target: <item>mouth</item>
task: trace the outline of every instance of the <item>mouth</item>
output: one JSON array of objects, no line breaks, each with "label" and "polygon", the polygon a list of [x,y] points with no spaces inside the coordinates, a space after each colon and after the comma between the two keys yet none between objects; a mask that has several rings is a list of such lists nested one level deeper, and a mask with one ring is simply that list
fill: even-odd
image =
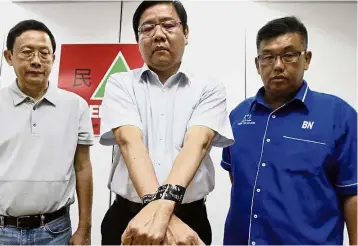
[{"label": "mouth", "polygon": [[272,80],[275,81],[280,81],[287,80],[287,77],[281,75],[279,76],[275,76],[270,79],[272,82]]},{"label": "mouth", "polygon": [[43,72],[35,71],[31,71],[27,72],[28,75],[35,76],[43,75],[44,73]]},{"label": "mouth", "polygon": [[157,46],[154,50],[154,52],[161,51],[168,51],[168,49],[164,47],[161,46]]}]

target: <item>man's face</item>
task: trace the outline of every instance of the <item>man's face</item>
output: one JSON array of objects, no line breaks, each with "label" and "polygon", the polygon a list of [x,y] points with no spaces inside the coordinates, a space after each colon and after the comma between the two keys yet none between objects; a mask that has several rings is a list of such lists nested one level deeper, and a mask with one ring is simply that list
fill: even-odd
[{"label": "man's face", "polygon": [[22,83],[26,83],[36,85],[40,84],[47,83],[53,64],[55,56],[54,57],[51,41],[47,33],[41,31],[29,30],[30,31],[23,32],[20,36],[16,38],[13,49],[12,51],[6,50],[4,53],[6,59],[9,65],[14,67],[15,72],[19,82]]},{"label": "man's face", "polygon": [[[260,59],[256,58],[255,61],[258,74],[260,74],[264,85],[265,91],[276,96],[284,96],[293,93],[299,89],[302,84],[304,71],[308,69],[312,55],[310,51],[300,53],[298,52],[305,51],[305,46],[299,33],[288,33],[269,40],[265,40],[261,42],[258,53]],[[282,58],[277,57],[275,58],[276,55],[282,55]]]},{"label": "man's face", "polygon": [[[152,31],[147,33],[145,32],[139,33],[139,48],[144,62],[150,67],[158,71],[164,71],[177,65],[181,62],[188,36],[188,28],[184,32],[180,23],[180,19],[174,7],[170,4],[162,3],[164,4],[157,4],[145,10],[142,15],[139,21],[139,29],[144,25],[149,24],[170,23],[166,26],[170,27],[167,30],[160,25],[156,25]],[[170,22],[176,24],[176,27],[171,28]]]}]

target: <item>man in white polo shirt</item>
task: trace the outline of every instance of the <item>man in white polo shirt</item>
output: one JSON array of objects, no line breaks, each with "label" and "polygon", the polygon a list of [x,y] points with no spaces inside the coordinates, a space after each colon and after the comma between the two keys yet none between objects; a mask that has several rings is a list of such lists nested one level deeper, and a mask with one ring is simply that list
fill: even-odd
[{"label": "man in white polo shirt", "polygon": [[[16,79],[11,86],[4,88],[0,91],[0,239],[0,245],[19,245],[88,244],[90,239],[92,196],[92,172],[89,146],[93,144],[93,132],[90,120],[88,105],[83,99],[73,93],[58,89],[56,85],[48,81],[49,76],[54,62],[56,45],[54,37],[51,32],[43,23],[33,20],[27,20],[19,23],[10,30],[7,37],[7,49],[4,53],[7,63],[14,68]],[[69,214],[69,207],[74,201],[74,194],[76,188],[79,205],[79,222],[77,232],[72,236],[71,224]]]},{"label": "man in white polo shirt", "polygon": [[212,239],[210,224],[207,217],[204,198],[214,189],[214,167],[209,154],[212,146],[224,147],[234,143],[226,107],[226,94],[224,85],[218,81],[212,80],[190,73],[181,61],[189,34],[186,11],[180,1],[144,1],[138,7],[133,18],[133,27],[145,65],[141,68],[125,73],[115,74],[108,80],[102,105],[101,143],[105,145],[119,145],[118,162],[114,163],[109,185],[110,189],[117,194],[116,200],[108,211],[102,223],[102,244],[185,244],[210,244]]}]

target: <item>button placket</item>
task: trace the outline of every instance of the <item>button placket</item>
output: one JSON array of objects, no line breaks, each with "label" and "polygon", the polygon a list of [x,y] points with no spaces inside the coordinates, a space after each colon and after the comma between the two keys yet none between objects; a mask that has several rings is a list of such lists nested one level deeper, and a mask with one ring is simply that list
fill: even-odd
[{"label": "button placket", "polygon": [[37,110],[37,104],[36,104],[32,102],[31,103],[31,110],[32,108],[31,112],[32,116],[31,114],[31,124],[32,134],[34,135],[38,135],[39,133],[38,118],[38,114],[36,108]]}]

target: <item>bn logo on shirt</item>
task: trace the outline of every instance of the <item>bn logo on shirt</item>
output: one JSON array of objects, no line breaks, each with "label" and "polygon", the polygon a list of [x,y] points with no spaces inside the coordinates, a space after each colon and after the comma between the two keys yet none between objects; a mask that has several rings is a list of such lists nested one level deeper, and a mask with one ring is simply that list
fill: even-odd
[{"label": "bn logo on shirt", "polygon": [[312,121],[303,121],[302,128],[303,129],[312,129],[314,124],[314,122]]}]

